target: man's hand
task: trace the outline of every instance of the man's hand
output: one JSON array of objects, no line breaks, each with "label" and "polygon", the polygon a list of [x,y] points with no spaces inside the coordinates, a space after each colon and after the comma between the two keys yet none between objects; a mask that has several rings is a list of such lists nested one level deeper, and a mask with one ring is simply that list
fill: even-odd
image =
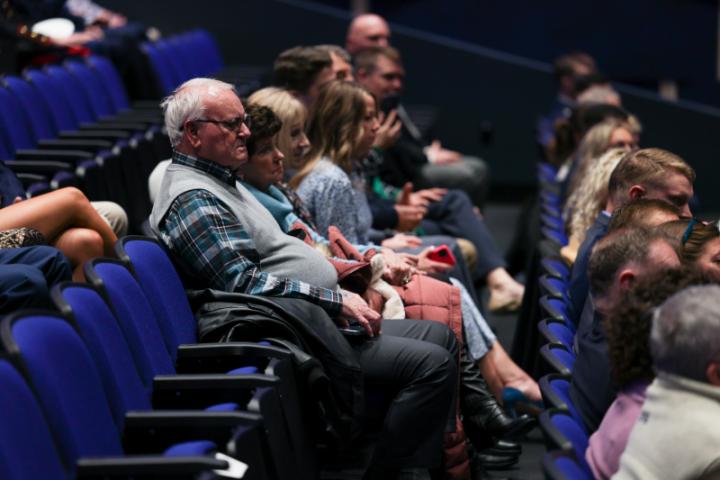
[{"label": "man's hand", "polygon": [[430,203],[440,201],[447,192],[447,189],[441,188],[432,188],[430,189],[420,190],[411,194],[409,200],[410,205],[420,206],[424,207],[428,207]]},{"label": "man's hand", "polygon": [[377,131],[375,141],[373,146],[385,149],[392,147],[400,136],[402,125],[401,121],[397,118],[397,114],[396,110],[392,110],[386,117],[381,111],[380,116],[380,126]]},{"label": "man's hand", "polygon": [[438,140],[434,140],[426,149],[426,155],[432,164],[443,165],[455,163],[461,160],[462,154],[452,150],[444,149]]},{"label": "man's hand", "polygon": [[409,280],[415,272],[415,267],[406,261],[405,257],[390,250],[384,249],[382,255],[385,263],[385,267],[382,278],[392,285],[402,285],[408,282]]},{"label": "man's hand", "polygon": [[395,205],[393,208],[395,209],[398,216],[398,222],[395,227],[395,230],[402,232],[406,232],[414,230],[420,223],[424,217],[427,211],[424,207],[419,206],[401,205]]},{"label": "man's hand", "polygon": [[433,260],[428,257],[429,253],[433,250],[434,247],[429,247],[422,251],[418,256],[418,269],[424,272],[433,273],[443,273],[449,271],[453,267],[445,263],[439,262]]},{"label": "man's hand", "polygon": [[382,241],[381,244],[383,247],[388,248],[395,250],[406,248],[414,248],[419,246],[423,243],[418,237],[411,235],[401,234],[401,233]]},{"label": "man's hand", "polygon": [[373,337],[381,334],[381,326],[382,318],[380,314],[371,309],[362,297],[352,292],[342,290],[342,309],[337,321],[343,327],[347,327],[350,321],[354,321],[359,323],[363,327],[370,337]]}]

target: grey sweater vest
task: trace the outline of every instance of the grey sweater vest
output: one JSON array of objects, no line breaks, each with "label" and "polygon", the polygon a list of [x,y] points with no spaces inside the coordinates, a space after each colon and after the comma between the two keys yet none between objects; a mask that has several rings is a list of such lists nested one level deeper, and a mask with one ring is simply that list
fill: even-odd
[{"label": "grey sweater vest", "polygon": [[259,203],[251,193],[239,184],[235,187],[226,184],[210,175],[182,165],[171,164],[165,174],[150,217],[150,224],[154,232],[159,236],[159,226],[173,202],[182,193],[193,190],[206,190],[227,206],[238,219],[252,240],[260,256],[260,270],[281,277],[302,281],[311,285],[335,290],[337,286],[337,275],[335,269],[320,252],[298,239],[285,234],[267,209]]}]

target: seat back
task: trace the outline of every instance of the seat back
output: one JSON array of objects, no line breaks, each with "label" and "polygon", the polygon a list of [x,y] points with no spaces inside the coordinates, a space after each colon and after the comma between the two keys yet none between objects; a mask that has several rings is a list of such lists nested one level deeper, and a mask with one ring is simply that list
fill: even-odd
[{"label": "seat back", "polygon": [[146,42],[141,45],[141,49],[147,57],[156,79],[160,92],[164,95],[170,94],[179,84],[175,74],[173,68],[165,57],[156,46],[149,42]]},{"label": "seat back", "polygon": [[574,455],[568,452],[560,451],[552,451],[544,455],[542,461],[542,467],[547,479],[552,480],[593,480],[593,476],[590,472],[586,470],[575,460]]},{"label": "seat back", "polygon": [[585,451],[587,450],[589,438],[587,433],[577,420],[567,413],[553,409],[544,411],[540,416],[540,426],[550,445],[565,451],[573,452],[580,466],[586,471],[590,471],[589,467],[585,459]]},{"label": "seat back", "polygon": [[119,240],[115,249],[119,259],[125,262],[131,269],[146,295],[154,312],[164,336],[169,351],[174,357],[178,344],[189,343],[197,343],[196,322],[179,276],[165,250],[156,240],[145,237],[135,236],[128,236]]},{"label": "seat back", "polygon": [[87,58],[89,64],[103,80],[103,84],[106,88],[109,94],[109,98],[112,102],[116,111],[126,110],[130,108],[128,96],[121,78],[115,67],[110,60],[105,57],[96,55],[92,55]]},{"label": "seat back", "polygon": [[32,84],[43,99],[51,112],[54,121],[60,131],[72,131],[77,129],[80,124],[80,120],[57,81],[45,72],[35,69],[25,71],[25,78]]},{"label": "seat back", "polygon": [[145,385],[150,385],[154,376],[161,374],[176,374],[174,364],[152,309],[144,293],[130,272],[120,261],[103,258],[97,258],[85,264],[85,275],[89,283],[98,289],[110,306],[118,321],[133,354],[134,359]]},{"label": "seat back", "polygon": [[5,359],[0,359],[0,420],[0,478],[7,480],[22,480],[39,478],[54,479],[61,479],[67,476],[40,406],[21,374]]},{"label": "seat back", "polygon": [[574,333],[567,327],[565,323],[552,320],[543,320],[538,325],[539,330],[550,343],[558,343],[570,350],[573,348],[574,338]]},{"label": "seat back", "polygon": [[31,149],[35,147],[35,140],[32,128],[29,120],[24,111],[23,107],[7,88],[0,87],[0,118],[5,128],[6,135],[6,139],[10,142],[13,152],[23,149]]},{"label": "seat back", "polygon": [[574,418],[580,422],[582,421],[580,416],[569,394],[569,390],[570,382],[568,378],[558,374],[550,374],[541,378],[539,383],[544,402],[554,408],[568,411]]},{"label": "seat back", "polygon": [[49,106],[45,100],[35,88],[27,81],[18,77],[12,76],[5,76],[5,84],[9,91],[17,100],[22,106],[24,115],[32,127],[27,133],[32,139],[33,144],[42,139],[53,139],[57,137],[58,127],[55,121],[55,118]]},{"label": "seat back", "polygon": [[96,121],[97,117],[93,111],[91,102],[88,95],[80,81],[68,71],[59,65],[48,65],[45,70],[51,78],[56,81],[62,93],[67,100],[80,123],[91,123]]},{"label": "seat back", "polygon": [[144,385],[127,342],[115,317],[97,290],[86,284],[64,282],[52,288],[51,294],[53,301],[63,315],[76,325],[94,360],[102,379],[103,385],[108,396],[114,420],[119,430],[123,429],[125,413],[130,410],[151,410],[152,385]]},{"label": "seat back", "polygon": [[99,374],[88,351],[79,335],[67,321],[58,315],[49,313],[16,313],[4,318],[1,327],[3,348],[11,354],[13,361],[23,369],[37,396],[52,432],[57,440],[58,449],[66,465],[74,466],[77,459],[81,457],[119,455],[123,453],[120,441],[120,435],[112,416]]},{"label": "seat back", "polygon": [[89,66],[79,60],[65,61],[64,68],[70,72],[84,88],[95,118],[113,115],[114,111],[111,100],[99,80],[91,70]]},{"label": "seat back", "polygon": [[555,344],[547,344],[540,348],[541,357],[557,372],[565,376],[571,376],[576,358],[575,354],[565,348],[561,345]]}]

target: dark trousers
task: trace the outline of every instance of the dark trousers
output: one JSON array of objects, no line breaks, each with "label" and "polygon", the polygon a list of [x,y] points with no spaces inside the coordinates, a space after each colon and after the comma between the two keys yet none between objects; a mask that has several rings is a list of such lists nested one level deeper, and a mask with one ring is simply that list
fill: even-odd
[{"label": "dark trousers", "polygon": [[443,435],[451,418],[454,422],[458,372],[456,362],[458,346],[453,333],[443,325],[429,321],[399,320],[388,320],[383,323],[380,337],[355,344],[354,350],[365,377],[366,391],[371,392],[379,391],[393,396],[384,418],[381,435],[374,453],[372,464],[387,468],[412,467],[436,467],[440,465]]},{"label": "dark trousers", "polygon": [[458,190],[449,190],[445,196],[438,202],[433,202],[429,205],[427,215],[420,225],[427,235],[438,235],[442,234],[467,239],[474,245],[477,251],[477,266],[474,272],[471,272],[476,280],[483,279],[491,271],[499,267],[504,267],[505,263],[484,221],[475,214],[471,200],[465,192]]},{"label": "dark trousers", "polygon": [[7,249],[0,249],[0,313],[5,314],[20,308],[51,308],[52,304],[49,296],[49,287],[60,281],[70,280],[72,271],[69,262],[57,249],[47,246],[28,247]]}]

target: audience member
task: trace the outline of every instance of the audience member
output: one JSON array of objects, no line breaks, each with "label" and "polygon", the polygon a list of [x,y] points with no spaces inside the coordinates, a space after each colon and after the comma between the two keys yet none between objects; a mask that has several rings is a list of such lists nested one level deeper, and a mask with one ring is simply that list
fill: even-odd
[{"label": "audience member", "polygon": [[[167,129],[174,149],[173,162],[168,168],[151,216],[151,225],[186,274],[195,277],[197,283],[224,291],[250,293],[271,298],[292,312],[303,311],[300,320],[313,319],[306,325],[337,348],[336,362],[345,362],[362,371],[366,385],[393,385],[393,391],[384,390],[392,399],[370,467],[363,478],[395,478],[401,467],[439,467],[443,431],[454,414],[452,407],[457,372],[454,358],[458,351],[454,336],[446,327],[435,323],[404,320],[381,323],[381,318],[357,295],[338,291],[336,273],[320,253],[299,240],[284,234],[267,210],[235,180],[237,168],[247,161],[246,140],[250,133],[245,123],[245,110],[231,85],[207,79],[193,79],[182,85],[163,102]],[[348,321],[358,322],[374,340],[348,345],[330,325],[347,326]],[[348,384],[349,378],[334,378],[333,388]]]},{"label": "audience member", "polygon": [[650,348],[657,377],[646,391],[646,399],[622,457],[618,474],[612,478],[624,479],[699,478],[717,472],[720,465],[720,389],[720,288],[716,284],[690,287],[670,297],[654,314],[650,339]]},{"label": "audience member", "polygon": [[596,61],[589,55],[582,52],[574,52],[558,57],[554,63],[554,74],[558,87],[558,92],[553,104],[546,115],[540,117],[537,124],[537,142],[544,150],[547,158],[554,158],[555,124],[557,120],[570,118],[571,110],[575,105],[575,101],[577,94],[576,82],[579,77],[597,72]]},{"label": "audience member", "polygon": [[479,158],[466,156],[458,152],[443,148],[438,139],[427,143],[401,104],[392,105],[402,92],[405,73],[399,52],[391,47],[372,47],[361,51],[355,55],[356,76],[359,83],[369,90],[377,99],[380,105],[389,106],[388,112],[394,109],[403,126],[400,138],[391,146],[384,149],[380,176],[389,183],[400,187],[411,181],[416,188],[436,187],[457,188],[465,191],[476,205],[481,205],[487,189],[487,165]]},{"label": "audience member", "polygon": [[575,338],[577,357],[572,373],[569,395],[577,409],[587,430],[593,433],[597,428],[615,396],[616,392],[611,380],[606,337],[602,324],[607,313],[626,297],[627,292],[642,278],[657,272],[680,266],[680,261],[672,246],[661,236],[642,229],[629,229],[614,231],[598,242],[592,252],[589,267],[589,276],[591,284],[591,308],[587,308]]},{"label": "audience member", "polygon": [[346,49],[351,55],[355,55],[361,50],[366,48],[375,46],[386,47],[390,45],[390,38],[391,34],[390,29],[387,23],[381,16],[374,14],[362,14],[355,17],[349,26],[346,37]]},{"label": "audience member", "polygon": [[299,46],[283,51],[274,62],[273,81],[276,86],[286,89],[303,103],[309,111],[314,104],[321,87],[337,77],[333,69],[333,60],[328,49],[312,46]]},{"label": "audience member", "polygon": [[345,81],[354,81],[352,62],[352,58],[348,52],[340,46],[334,45],[317,45],[316,48],[327,51],[331,59],[331,66],[334,79]]},{"label": "audience member", "polygon": [[642,279],[628,291],[628,295],[608,313],[603,325],[607,338],[609,359],[613,382],[618,388],[618,394],[605,415],[598,429],[590,438],[586,458],[596,479],[608,479],[618,471],[621,454],[624,450],[632,428],[640,414],[645,397],[645,391],[655,376],[649,348],[649,340],[653,310],[670,296],[690,285],[701,283],[703,281],[683,269],[674,269]]}]

